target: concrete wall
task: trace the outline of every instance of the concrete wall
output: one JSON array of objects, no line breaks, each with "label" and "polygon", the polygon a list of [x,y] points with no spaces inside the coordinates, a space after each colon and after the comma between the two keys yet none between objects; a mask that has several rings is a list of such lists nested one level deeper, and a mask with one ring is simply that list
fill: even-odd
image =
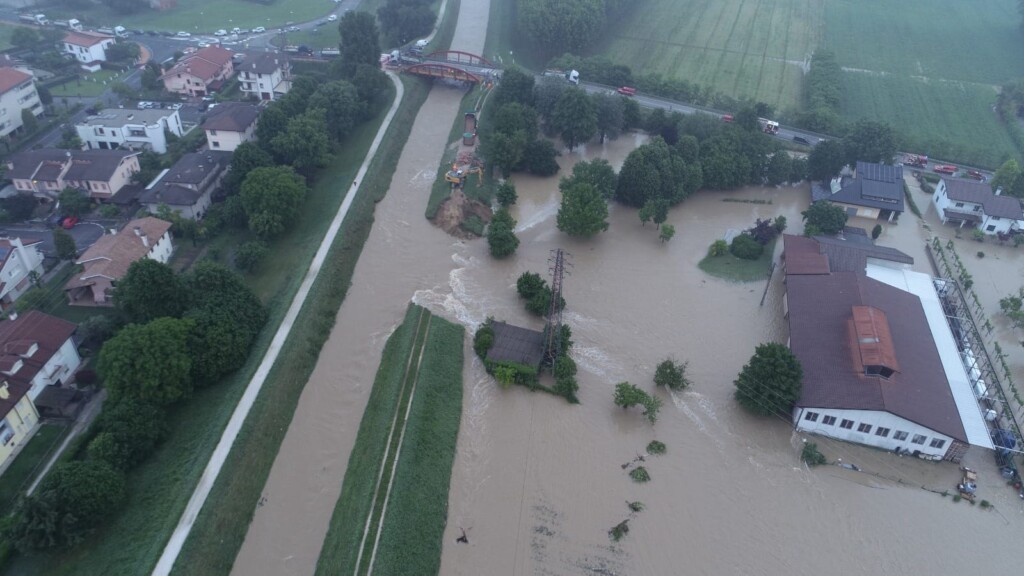
[{"label": "concrete wall", "polygon": [[243,143],[254,139],[254,124],[245,132],[241,132],[218,130],[206,130],[206,137],[210,150],[228,151],[232,152]]},{"label": "concrete wall", "polygon": [[[943,457],[952,444],[953,438],[884,411],[846,410],[823,408],[794,408],[793,421],[798,430],[815,433],[850,442],[872,446],[891,451],[897,448],[913,452],[918,451],[936,457]],[[876,435],[879,427],[888,428],[890,433],[885,437]],[[844,419],[853,422],[852,428],[847,429],[840,427]],[[912,442],[916,435],[925,436],[923,444],[916,444]],[[864,423],[872,428],[867,432],[861,432],[857,429]],[[908,436],[901,441],[896,438],[897,432],[905,432]],[[937,439],[943,442],[941,447],[932,447],[931,442]],[[827,417],[835,417],[835,422],[830,425],[825,423]],[[818,415],[815,421],[807,419],[810,412]]]},{"label": "concrete wall", "polygon": [[37,428],[39,419],[37,411],[29,398],[25,395],[7,415],[0,425],[0,471],[4,470],[12,457],[16,454],[31,437]]},{"label": "concrete wall", "polygon": [[23,109],[30,109],[37,118],[44,111],[34,83],[31,79],[0,95],[0,137],[6,136],[21,128],[23,124],[21,114]]},{"label": "concrete wall", "polygon": [[34,401],[47,386],[54,385],[59,381],[64,385],[81,364],[81,359],[73,340],[69,338],[36,375],[32,382],[32,386],[27,396]]},{"label": "concrete wall", "polygon": [[168,231],[151,249],[146,257],[156,260],[162,263],[167,263],[173,252],[173,248],[170,231]]}]

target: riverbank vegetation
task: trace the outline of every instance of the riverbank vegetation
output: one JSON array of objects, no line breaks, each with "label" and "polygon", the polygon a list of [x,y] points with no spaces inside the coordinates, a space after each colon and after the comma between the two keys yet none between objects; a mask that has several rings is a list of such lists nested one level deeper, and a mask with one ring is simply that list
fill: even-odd
[{"label": "riverbank vegetation", "polygon": [[[372,558],[375,574],[433,574],[439,569],[443,532],[446,524],[449,482],[461,414],[463,328],[434,316],[422,308],[410,304],[404,322],[388,340],[350,458],[342,489],[317,566],[317,574],[366,573]],[[385,498],[389,500],[385,514],[383,508]],[[402,422],[408,408],[408,419]]]}]

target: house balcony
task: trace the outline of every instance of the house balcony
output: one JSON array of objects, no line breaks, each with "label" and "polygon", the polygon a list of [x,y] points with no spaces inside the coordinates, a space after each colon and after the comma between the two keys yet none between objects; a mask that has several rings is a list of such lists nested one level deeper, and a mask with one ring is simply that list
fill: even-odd
[{"label": "house balcony", "polygon": [[974,211],[973,208],[958,208],[950,206],[943,209],[943,220],[955,222],[959,223],[961,227],[966,226],[975,226],[981,223],[983,214],[981,211]]}]

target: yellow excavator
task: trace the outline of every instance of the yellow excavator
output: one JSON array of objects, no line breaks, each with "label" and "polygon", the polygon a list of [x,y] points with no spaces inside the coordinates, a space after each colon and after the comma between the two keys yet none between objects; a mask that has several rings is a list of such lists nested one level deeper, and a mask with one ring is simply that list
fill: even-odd
[{"label": "yellow excavator", "polygon": [[482,182],[482,164],[478,162],[474,162],[463,168],[459,168],[457,163],[453,163],[452,169],[446,172],[445,177],[446,182],[451,183],[453,188],[458,187],[464,187],[467,177],[471,174],[476,174],[478,177],[478,187]]}]

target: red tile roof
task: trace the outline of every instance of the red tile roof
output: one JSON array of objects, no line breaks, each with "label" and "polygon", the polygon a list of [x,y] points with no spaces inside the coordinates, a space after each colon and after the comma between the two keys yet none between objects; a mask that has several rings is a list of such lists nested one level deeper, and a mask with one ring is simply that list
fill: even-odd
[{"label": "red tile roof", "polygon": [[783,240],[784,248],[783,253],[786,274],[804,275],[809,274],[828,274],[830,270],[828,257],[820,252],[819,243],[814,239],[800,236],[784,235]]},{"label": "red tile roof", "polygon": [[[0,374],[0,386],[4,381],[8,382],[11,396],[7,401],[0,400],[0,419],[4,416],[31,387],[31,382],[43,367],[75,332],[76,324],[33,310],[18,316],[15,320],[0,320],[0,369],[11,370],[21,359],[21,367],[12,375]],[[39,346],[29,358],[24,356],[34,345]],[[20,395],[15,399],[16,389]]]},{"label": "red tile roof", "polygon": [[182,59],[164,74],[162,78],[170,77],[173,75],[186,73],[201,79],[205,82],[210,82],[220,70],[232,61],[233,52],[217,46],[212,46],[202,49]]},{"label": "red tile roof", "polygon": [[90,47],[107,40],[113,40],[112,36],[89,31],[78,32],[76,31],[70,31],[64,38],[62,42],[78,46]]},{"label": "red tile roof", "polygon": [[24,72],[8,67],[2,67],[0,70],[0,94],[6,93],[13,88],[32,78],[32,76]]}]

